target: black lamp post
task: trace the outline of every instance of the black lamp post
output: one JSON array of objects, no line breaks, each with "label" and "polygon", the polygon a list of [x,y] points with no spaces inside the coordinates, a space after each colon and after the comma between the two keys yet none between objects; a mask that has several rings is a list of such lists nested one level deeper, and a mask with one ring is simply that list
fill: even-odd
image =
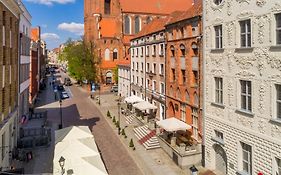
[{"label": "black lamp post", "polygon": [[197,175],[198,174],[198,170],[193,164],[193,166],[189,168],[191,172],[191,175]]},{"label": "black lamp post", "polygon": [[64,166],[65,164],[65,159],[62,155],[59,160],[59,164],[61,168],[61,174],[63,175],[65,172]]},{"label": "black lamp post", "polygon": [[118,104],[118,124],[119,122],[118,131],[118,135],[120,135],[121,126],[120,115],[120,107],[121,103],[120,102],[120,97],[118,100],[117,106]]},{"label": "black lamp post", "polygon": [[59,129],[62,129],[62,100],[60,98],[59,102],[60,108],[60,122]]}]

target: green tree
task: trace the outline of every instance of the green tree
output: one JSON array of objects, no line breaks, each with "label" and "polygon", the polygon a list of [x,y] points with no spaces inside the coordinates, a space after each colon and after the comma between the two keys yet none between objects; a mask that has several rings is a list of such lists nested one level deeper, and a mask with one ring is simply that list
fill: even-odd
[{"label": "green tree", "polygon": [[65,48],[64,48],[62,53],[59,55],[59,59],[68,62],[68,71],[70,74],[70,76],[74,77],[78,82],[79,83],[84,80],[88,80],[88,82],[95,82],[97,76],[96,71],[96,67],[94,61],[95,60],[97,60],[97,56],[94,54],[92,44],[86,44],[84,40],[74,41],[70,39],[65,43]]},{"label": "green tree", "polygon": [[113,77],[116,84],[118,84],[118,67],[115,67],[113,70],[114,77]]}]

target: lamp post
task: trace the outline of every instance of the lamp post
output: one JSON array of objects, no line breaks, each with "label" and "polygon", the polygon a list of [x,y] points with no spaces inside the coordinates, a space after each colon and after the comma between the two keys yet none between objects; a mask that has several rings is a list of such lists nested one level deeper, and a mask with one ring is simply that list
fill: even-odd
[{"label": "lamp post", "polygon": [[65,164],[65,159],[62,155],[59,160],[59,165],[61,168],[61,174],[63,175],[65,172],[64,166]]},{"label": "lamp post", "polygon": [[62,129],[62,100],[60,98],[59,102],[60,108],[60,122],[59,129]]},{"label": "lamp post", "polygon": [[198,170],[193,164],[193,166],[189,168],[191,172],[191,175],[197,175],[198,174]]},{"label": "lamp post", "polygon": [[120,115],[120,107],[121,103],[120,102],[120,97],[118,100],[117,106],[118,104],[118,124],[119,122],[118,131],[118,135],[120,135],[121,126]]}]

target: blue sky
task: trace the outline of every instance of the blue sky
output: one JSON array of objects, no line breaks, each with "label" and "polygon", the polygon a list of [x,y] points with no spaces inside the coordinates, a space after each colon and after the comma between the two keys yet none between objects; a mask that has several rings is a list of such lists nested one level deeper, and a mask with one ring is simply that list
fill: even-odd
[{"label": "blue sky", "polygon": [[32,16],[32,26],[41,26],[41,36],[47,43],[47,48],[52,49],[59,46],[60,44],[65,42],[69,38],[78,39],[83,33],[83,0],[22,0],[28,10]]}]

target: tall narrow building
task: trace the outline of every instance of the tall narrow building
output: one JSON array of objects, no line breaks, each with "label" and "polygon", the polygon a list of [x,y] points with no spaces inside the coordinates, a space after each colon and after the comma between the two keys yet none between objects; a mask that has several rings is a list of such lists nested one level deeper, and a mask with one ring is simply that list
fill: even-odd
[{"label": "tall narrow building", "polygon": [[18,120],[17,122],[18,110],[18,84],[19,86],[18,73],[19,60],[18,49],[19,27],[19,20],[21,11],[16,0],[1,0],[0,5],[0,24],[1,28],[0,43],[1,47],[0,52],[0,88],[1,86],[0,95],[0,150],[1,154],[0,163],[0,167],[4,170],[10,166],[12,158],[10,153],[16,147],[17,141],[17,136],[16,131]]},{"label": "tall narrow building", "polygon": [[237,0],[233,1],[217,0],[206,0],[204,3],[204,21],[205,25],[204,32],[205,52],[204,56],[205,76],[204,99],[205,103],[204,107],[205,113],[205,137],[206,151],[205,155],[206,167],[217,171],[218,173],[232,175],[254,175],[258,174],[271,175],[281,175],[281,104],[281,56],[281,4],[280,0]]}]

